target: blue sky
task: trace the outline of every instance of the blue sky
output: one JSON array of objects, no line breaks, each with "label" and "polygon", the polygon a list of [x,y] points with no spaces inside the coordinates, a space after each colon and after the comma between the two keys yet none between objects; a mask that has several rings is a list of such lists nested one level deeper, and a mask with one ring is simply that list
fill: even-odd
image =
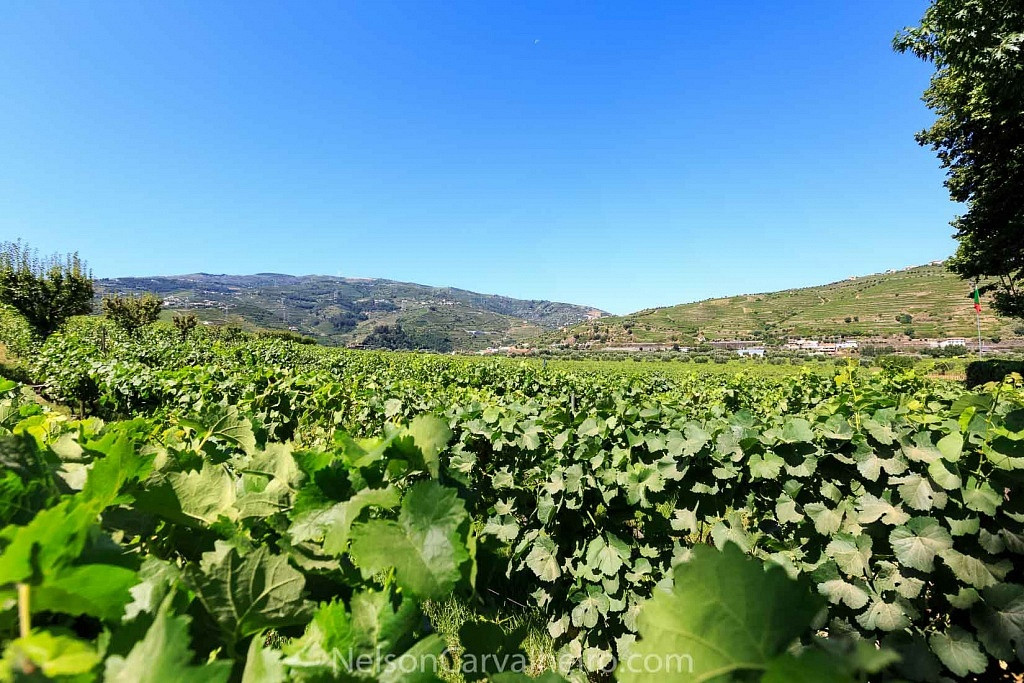
[{"label": "blue sky", "polygon": [[924,0],[740,2],[386,2],[116,2],[15,0],[0,13],[0,240],[21,237],[45,251],[79,250],[98,276],[263,271],[371,276],[593,305],[618,313],[715,296],[807,285],[943,258],[956,248],[948,224],[959,208],[948,201],[935,157],[912,139],[932,118],[919,99],[931,69],[890,49],[892,34],[921,17]]}]

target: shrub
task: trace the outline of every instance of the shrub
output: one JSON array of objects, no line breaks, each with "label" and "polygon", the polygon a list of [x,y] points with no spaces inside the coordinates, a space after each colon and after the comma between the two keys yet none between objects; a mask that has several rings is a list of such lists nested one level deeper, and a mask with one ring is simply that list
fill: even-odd
[{"label": "shrub", "polygon": [[145,326],[151,324],[157,320],[162,307],[160,299],[148,293],[140,297],[130,296],[108,296],[103,299],[103,309],[108,319],[119,328],[129,333],[133,333]]},{"label": "shrub", "polygon": [[877,357],[877,364],[882,368],[888,370],[908,370],[913,368],[915,364],[915,359],[909,356],[891,354]]},{"label": "shrub", "polygon": [[182,340],[185,340],[188,336],[198,325],[198,317],[194,314],[189,313],[174,316],[172,320],[174,327],[179,331]]},{"label": "shrub", "polygon": [[38,345],[38,341],[35,336],[31,327],[25,319],[14,309],[0,304],[0,344],[3,344],[9,354],[22,358],[27,358]]},{"label": "shrub", "polygon": [[399,324],[389,325],[377,325],[371,333],[365,339],[363,343],[366,348],[376,349],[399,350],[407,350],[415,348],[413,340],[407,335]]},{"label": "shrub", "polygon": [[79,259],[77,253],[66,255],[54,255],[40,258],[37,252],[18,242],[0,243],[0,302],[16,310],[24,319],[36,334],[44,338],[53,333],[72,316],[88,313],[92,310],[93,288],[92,279],[85,263]]},{"label": "shrub", "polygon": [[971,388],[991,382],[1000,382],[1008,375],[1012,373],[1019,373],[1024,375],[1024,361],[996,360],[986,360],[969,363],[966,369],[966,386]]},{"label": "shrub", "polygon": [[263,330],[256,333],[257,338],[266,339],[278,339],[301,344],[312,345],[317,343],[316,339],[308,337],[293,331],[285,330]]}]

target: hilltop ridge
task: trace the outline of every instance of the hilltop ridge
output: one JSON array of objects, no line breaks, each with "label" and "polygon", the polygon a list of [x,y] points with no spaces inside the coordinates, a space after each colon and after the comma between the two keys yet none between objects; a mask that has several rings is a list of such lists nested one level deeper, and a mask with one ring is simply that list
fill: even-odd
[{"label": "hilltop ridge", "polygon": [[[551,340],[568,345],[604,346],[625,343],[670,343],[693,344],[701,340],[754,339],[769,341],[793,337],[840,337],[855,338],[878,337],[975,337],[977,332],[971,285],[945,269],[940,261],[929,264],[863,276],[856,276],[823,285],[710,299],[665,307],[646,309],[623,316],[610,316],[563,329]],[[1022,323],[997,316],[984,296],[981,318],[982,334],[988,339],[1022,335]]]},{"label": "hilltop ridge", "polygon": [[274,329],[286,329],[314,337],[325,344],[358,345],[379,325],[401,325],[414,347],[442,351],[480,349],[495,345],[525,342],[552,330],[607,314],[593,307],[541,300],[524,300],[498,295],[483,294],[453,287],[439,287],[381,279],[271,273],[244,275],[198,273],[183,275],[100,279],[95,282],[97,299],[111,293],[124,294],[153,293],[163,298],[167,315],[186,310],[211,323],[232,323]]}]

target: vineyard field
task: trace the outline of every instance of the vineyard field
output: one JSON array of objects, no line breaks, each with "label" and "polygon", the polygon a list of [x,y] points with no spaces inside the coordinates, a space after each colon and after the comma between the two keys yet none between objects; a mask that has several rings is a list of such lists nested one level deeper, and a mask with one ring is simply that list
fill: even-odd
[{"label": "vineyard field", "polygon": [[[18,350],[26,378],[0,379],[0,596],[3,603],[1,681],[39,675],[58,680],[449,680],[795,681],[1008,680],[1024,663],[1024,503],[1019,496],[1024,462],[1024,387],[1019,376],[974,390],[906,369],[868,370],[852,364],[725,366],[635,362],[492,359],[331,349],[199,328],[187,336],[157,324],[127,335],[98,318],[76,318],[62,331]],[[440,625],[443,605],[455,605],[459,623]],[[513,666],[540,651],[550,660]]]}]

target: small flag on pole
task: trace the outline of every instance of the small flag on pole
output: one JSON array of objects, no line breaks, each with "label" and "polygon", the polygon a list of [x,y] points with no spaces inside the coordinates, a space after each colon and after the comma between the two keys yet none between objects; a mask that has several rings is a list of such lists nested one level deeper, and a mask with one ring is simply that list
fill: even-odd
[{"label": "small flag on pole", "polygon": [[980,296],[978,288],[976,283],[973,297],[974,299],[974,307],[977,313],[981,313],[981,307]]}]

